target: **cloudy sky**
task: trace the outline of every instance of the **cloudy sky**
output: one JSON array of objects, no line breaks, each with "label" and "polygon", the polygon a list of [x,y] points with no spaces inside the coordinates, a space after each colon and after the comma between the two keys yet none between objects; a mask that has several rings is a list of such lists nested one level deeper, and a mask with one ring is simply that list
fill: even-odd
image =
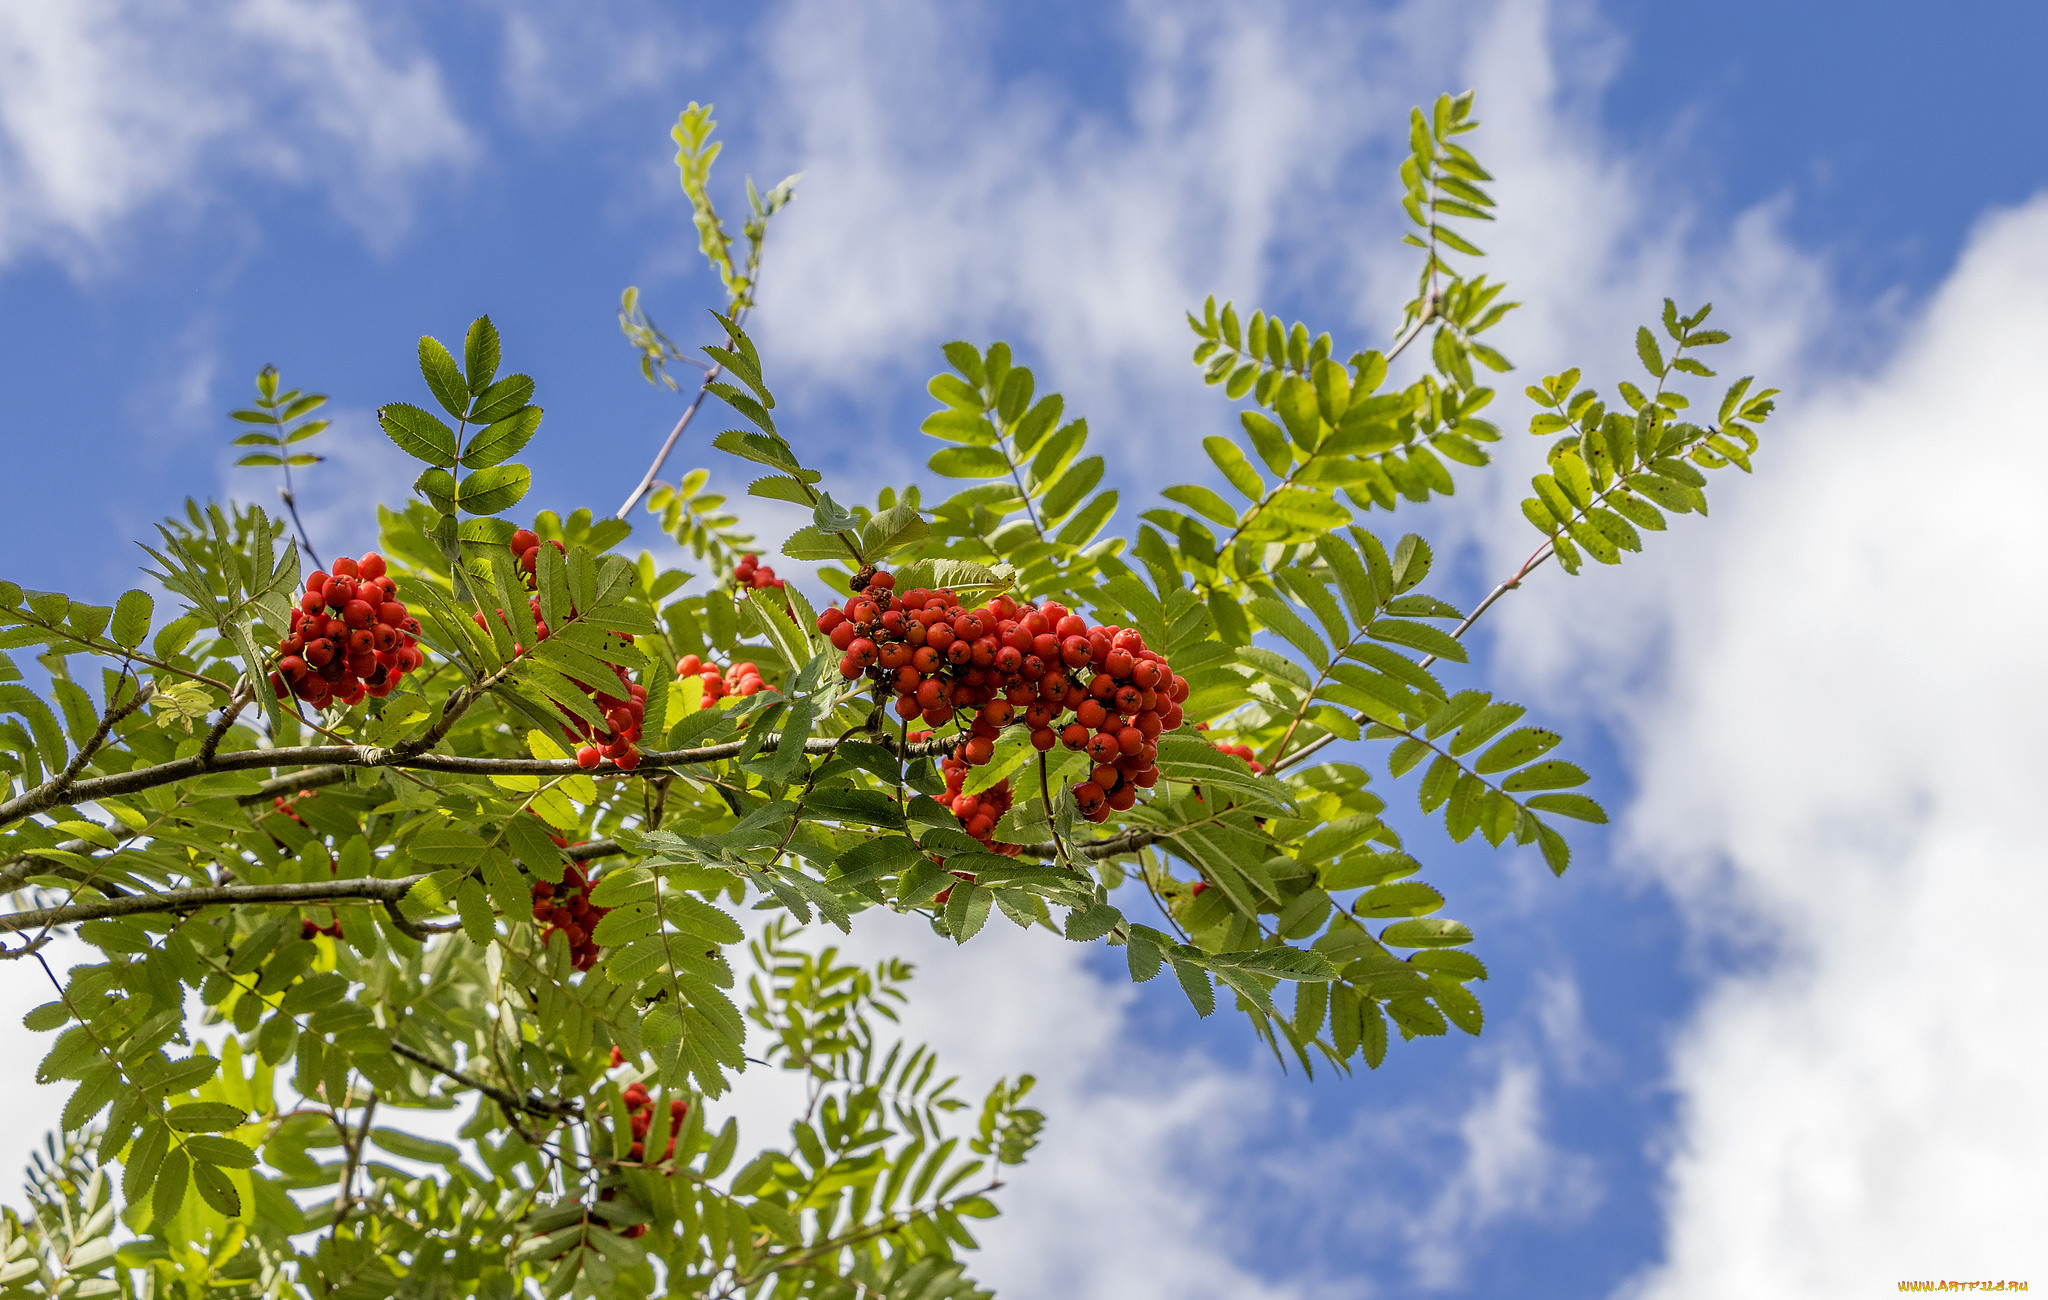
[{"label": "cloudy sky", "polygon": [[[1307,320],[1351,349],[1385,341],[1408,285],[1393,181],[1409,104],[1474,86],[1504,218],[1483,242],[1526,306],[1500,332],[1524,383],[1572,364],[1610,385],[1663,297],[1716,304],[1725,364],[1787,390],[1754,477],[1716,484],[1714,518],[1674,528],[1621,571],[1541,575],[1481,628],[1478,666],[1566,732],[1618,822],[1580,840],[1569,876],[1405,826],[1493,969],[1484,1037],[1398,1046],[1379,1073],[1309,1081],[1280,1071],[1231,1017],[1200,1024],[1171,989],[1129,986],[1112,959],[998,928],[957,954],[883,918],[856,934],[859,951],[911,950],[927,974],[914,1022],[974,1081],[1030,1069],[1044,1080],[1049,1140],[1014,1180],[979,1271],[1016,1297],[1858,1296],[1913,1278],[2048,1278],[2048,1041],[2038,1000],[2048,961],[2020,921],[2048,905],[2037,823],[2048,703],[2040,665],[2048,430],[2034,392],[2048,348],[2048,146],[2037,85],[2048,12],[2036,6],[1764,3],[1179,4],[519,5],[383,6],[354,0],[0,1],[0,413],[7,578],[103,600],[134,583],[135,540],[187,495],[265,497],[271,485],[231,466],[229,411],[264,363],[335,397],[339,424],[303,492],[321,546],[358,551],[409,475],[367,418],[379,402],[418,398],[412,341],[490,311],[547,409],[534,506],[612,508],[677,412],[638,378],[612,319],[625,284],[686,339],[716,290],[695,256],[665,129],[689,99],[716,101],[729,145],[713,181],[731,213],[741,177],[805,176],[772,236],[758,336],[794,436],[856,496],[919,473],[922,386],[947,338],[1004,339],[1083,415],[1132,496],[1179,480],[1199,439],[1234,422],[1188,366],[1182,311],[1212,292]],[[1535,447],[1522,438],[1450,500],[1401,520],[1442,540],[1444,595],[1469,603],[1533,544],[1516,507]],[[7,1081],[9,1166],[54,1109],[21,1068]],[[27,970],[0,971],[10,1006],[42,1001]],[[1525,424],[1526,402],[1503,393],[1501,423]]]}]

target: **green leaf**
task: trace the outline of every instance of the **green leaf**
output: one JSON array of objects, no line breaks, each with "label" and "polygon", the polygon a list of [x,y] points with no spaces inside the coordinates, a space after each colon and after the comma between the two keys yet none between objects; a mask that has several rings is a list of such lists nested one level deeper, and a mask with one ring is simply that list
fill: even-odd
[{"label": "green leaf", "polygon": [[1392,557],[1390,570],[1394,594],[1404,593],[1424,580],[1432,565],[1432,552],[1426,541],[1416,534],[1407,534],[1400,540]]},{"label": "green leaf", "polygon": [[515,374],[493,383],[475,402],[469,418],[473,424],[488,425],[509,418],[528,404],[534,390],[534,382],[530,376]]},{"label": "green leaf", "polygon": [[1353,912],[1363,919],[1391,919],[1425,916],[1441,908],[1445,900],[1436,889],[1420,881],[1399,881],[1369,889],[1354,905]]},{"label": "green leaf", "polygon": [[219,1132],[232,1130],[246,1121],[246,1112],[239,1107],[218,1102],[197,1102],[172,1106],[166,1115],[166,1122],[175,1130],[186,1132]]},{"label": "green leaf", "polygon": [[460,421],[468,412],[470,392],[453,357],[438,340],[423,335],[418,346],[420,368],[429,388],[450,416]]},{"label": "green leaf", "polygon": [[204,1163],[193,1166],[191,1173],[193,1183],[206,1203],[219,1213],[231,1219],[240,1217],[242,1210],[241,1198],[230,1179],[216,1167]]},{"label": "green leaf", "polygon": [[1162,495],[1168,499],[1187,506],[1207,518],[1225,527],[1236,527],[1239,515],[1219,495],[1207,488],[1195,485],[1182,485],[1165,489]]},{"label": "green leaf", "polygon": [[461,482],[457,499],[460,510],[473,515],[496,515],[510,509],[526,496],[531,486],[531,470],[523,465],[495,465],[476,472]]},{"label": "green leaf", "polygon": [[153,614],[153,598],[142,590],[133,590],[123,594],[116,603],[111,625],[111,635],[118,644],[131,649],[137,646],[147,637]]},{"label": "green leaf", "polygon": [[759,433],[737,430],[727,430],[713,439],[713,447],[741,458],[804,477],[808,481],[816,481],[816,473],[803,470],[786,443],[779,438]]},{"label": "green leaf", "polygon": [[476,860],[483,851],[484,843],[481,837],[470,831],[452,827],[428,827],[418,830],[405,845],[406,851],[414,860],[426,864],[464,864]]},{"label": "green leaf", "polygon": [[1075,463],[1053,484],[1044,497],[1042,509],[1046,521],[1056,521],[1065,517],[1102,479],[1105,461],[1099,456],[1091,456]]},{"label": "green leaf", "polygon": [[1288,605],[1274,598],[1261,596],[1246,602],[1264,626],[1286,640],[1305,655],[1319,671],[1328,668],[1330,661],[1329,650],[1318,636]]},{"label": "green leaf", "polygon": [[190,1159],[182,1149],[172,1149],[165,1155],[157,1173],[152,1194],[152,1209],[156,1224],[166,1225],[182,1205],[187,1188],[191,1165]]},{"label": "green leaf", "polygon": [[526,406],[491,424],[472,438],[461,459],[461,464],[469,470],[482,470],[500,464],[519,452],[535,434],[543,416],[543,409],[537,406]]},{"label": "green leaf", "polygon": [[1382,944],[1397,948],[1422,948],[1453,947],[1469,943],[1473,936],[1468,927],[1458,922],[1442,918],[1427,917],[1400,921],[1384,930],[1379,937]]},{"label": "green leaf", "polygon": [[67,1023],[72,1016],[66,1002],[59,1000],[37,1006],[24,1015],[22,1024],[33,1032],[46,1032]]},{"label": "green leaf", "polygon": [[792,559],[809,561],[826,560],[846,560],[850,558],[846,543],[837,536],[823,532],[814,526],[806,526],[791,535],[782,545],[781,552]]},{"label": "green leaf", "polygon": [[380,425],[395,444],[408,454],[431,465],[446,467],[455,465],[457,441],[454,431],[430,413],[409,404],[395,403],[379,408],[378,415]]},{"label": "green leaf", "polygon": [[863,548],[870,561],[878,562],[895,551],[925,539],[930,533],[929,525],[923,520],[917,506],[908,502],[900,503],[874,516],[863,531]]},{"label": "green leaf", "polygon": [[1114,907],[1101,902],[1082,907],[1076,907],[1069,913],[1064,933],[1070,941],[1087,942],[1107,935],[1123,922],[1122,914]]},{"label": "green leaf", "polygon": [[500,342],[498,333],[488,316],[484,315],[477,318],[468,329],[465,342],[465,363],[469,391],[474,394],[488,394],[500,360]]},{"label": "green leaf", "polygon": [[953,446],[944,448],[933,454],[928,463],[929,467],[934,473],[954,478],[981,478],[1007,476],[1011,471],[1011,465],[1001,451],[992,447]]},{"label": "green leaf", "polygon": [[424,496],[437,513],[450,516],[454,511],[457,486],[454,476],[447,470],[436,467],[423,471],[414,482],[414,489]]},{"label": "green leaf", "polygon": [[1536,764],[1514,774],[1502,783],[1502,789],[1510,793],[1562,789],[1585,784],[1588,778],[1585,772],[1573,764],[1556,759]]},{"label": "green leaf", "polygon": [[1367,632],[1373,639],[1400,645],[1458,663],[1466,663],[1468,656],[1463,644],[1440,629],[1421,623],[1395,618],[1379,618],[1368,625]]},{"label": "green leaf", "polygon": [[1541,811],[1550,812],[1597,824],[1605,824],[1609,821],[1607,815],[1598,803],[1586,796],[1574,793],[1548,793],[1534,796],[1526,801],[1528,807]]},{"label": "green leaf", "polygon": [[1251,466],[1235,443],[1221,436],[1212,436],[1204,439],[1203,447],[1234,488],[1255,503],[1265,495],[1265,483]]},{"label": "green leaf", "polygon": [[1247,411],[1240,414],[1241,423],[1261,457],[1274,475],[1285,476],[1294,465],[1294,455],[1287,435],[1269,419],[1257,412]]},{"label": "green leaf", "polygon": [[1556,732],[1535,728],[1523,728],[1505,735],[1474,762],[1474,770],[1481,775],[1489,775],[1525,764],[1547,752],[1561,741],[1561,736]]}]

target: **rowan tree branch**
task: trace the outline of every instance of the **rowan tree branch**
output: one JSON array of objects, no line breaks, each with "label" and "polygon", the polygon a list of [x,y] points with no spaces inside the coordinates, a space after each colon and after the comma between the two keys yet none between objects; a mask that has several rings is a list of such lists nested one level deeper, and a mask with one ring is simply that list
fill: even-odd
[{"label": "rowan tree branch", "polygon": [[391,1052],[486,1096],[509,1111],[520,1111],[555,1119],[582,1114],[580,1103],[533,1096],[523,1096],[463,1073],[398,1040],[392,1040]]},{"label": "rowan tree branch", "polygon": [[[585,775],[597,778],[626,778],[635,775],[607,760],[588,770],[571,760],[474,757],[418,752],[410,745],[393,748],[335,745],[243,750],[203,760],[195,756],[72,783],[67,789],[50,782],[0,804],[0,827],[65,803],[131,794],[204,775],[305,765],[324,777],[322,785],[342,778],[324,772],[384,768],[484,776],[524,775],[546,777]],[[642,774],[739,757],[750,742],[742,739],[677,751],[643,751],[635,772]],[[908,749],[910,756],[928,756],[949,750],[958,740],[914,742]],[[815,737],[805,741],[806,754],[834,753],[841,740]],[[277,777],[280,791],[309,784],[300,776]],[[780,740],[779,733],[762,739],[759,748],[772,749]],[[869,743],[894,745],[893,737],[869,737]]]},{"label": "rowan tree branch", "polygon": [[259,885],[198,886],[38,909],[0,916],[0,933],[14,933],[34,928],[139,914],[190,912],[213,906],[270,903],[314,904],[342,898],[394,903],[427,875],[423,873],[404,877],[351,879]]},{"label": "rowan tree branch", "polygon": [[708,395],[710,383],[721,373],[718,367],[708,369],[697,393],[674,426],[640,481],[615,513],[616,518],[624,519],[632,509],[650,490],[661,468]]}]

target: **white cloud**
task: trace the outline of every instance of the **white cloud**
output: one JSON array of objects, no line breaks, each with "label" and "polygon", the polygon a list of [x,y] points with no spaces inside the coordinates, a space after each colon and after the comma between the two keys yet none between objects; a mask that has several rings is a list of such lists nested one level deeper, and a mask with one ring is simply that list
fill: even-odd
[{"label": "white cloud", "polygon": [[[762,150],[805,172],[799,198],[773,232],[758,332],[767,348],[844,391],[872,390],[877,371],[940,369],[937,343],[962,335],[984,343],[1002,331],[1040,375],[1040,391],[1065,391],[1068,415],[1088,415],[1115,482],[1159,486],[1188,472],[1173,460],[1231,417],[1187,362],[1192,343],[1181,314],[1212,292],[1254,300],[1276,288],[1297,289],[1330,268],[1332,229],[1351,229],[1357,206],[1333,201],[1355,184],[1354,151],[1394,134],[1440,42],[1408,31],[1403,17],[1354,19],[1234,3],[1126,5],[1119,26],[1132,65],[1111,106],[1084,107],[1038,76],[998,82],[990,29],[954,9],[906,0],[880,6],[791,5],[767,45],[781,97]],[[914,471],[909,465],[881,464],[874,478]]]},{"label": "white cloud", "polygon": [[216,172],[245,172],[326,191],[337,208],[372,240],[388,240],[405,226],[410,184],[419,175],[461,164],[471,153],[470,135],[453,113],[435,65],[419,52],[394,53],[386,25],[345,0],[241,0],[231,5],[0,0],[0,263],[35,254],[56,256],[78,271],[102,264],[123,222],[154,205],[189,214],[216,206]]},{"label": "white cloud", "polygon": [[[1868,379],[1831,371],[1821,359],[1868,347],[1869,321],[1849,318],[1830,294],[1825,260],[1790,246],[1767,205],[1707,239],[1650,158],[1617,155],[1581,120],[1554,70],[1573,23],[1539,4],[1507,4],[1474,45],[1475,80],[1490,95],[1488,150],[1510,220],[1491,233],[1497,261],[1532,307],[1513,319],[1510,352],[1531,372],[1584,363],[1594,380],[1627,374],[1632,330],[1670,292],[1685,304],[1711,299],[1739,342],[1713,361],[1729,375],[1756,371],[1791,390],[1751,479],[1721,475],[1713,521],[1685,520],[1629,564],[1571,581],[1552,571],[1504,606],[1491,633],[1515,648],[1507,670],[1552,709],[1577,707],[1607,722],[1640,782],[1623,840],[1629,860],[1679,899],[1709,991],[1673,1057],[1680,1122],[1669,1169],[1668,1256],[1630,1289],[1647,1297],[1845,1294],[1916,1277],[2025,1277],[2047,1258],[2030,1223],[2048,1190],[2040,1109],[2048,1094],[2033,998],[2048,964],[2018,932],[1986,925],[1984,914],[2029,915],[2048,899],[2027,814],[2045,770],[2026,742],[2048,719],[2033,648],[2047,629],[2024,595],[2048,526],[2030,491],[2043,471],[2043,418],[2029,404],[2029,377],[2048,340],[2047,202],[1989,222],[1919,322],[1876,327],[1898,354]],[[1511,509],[1527,474],[1510,471],[1461,504],[1491,571],[1509,568],[1535,541]],[[1506,447],[1511,469],[1537,444]],[[1707,953],[1738,951],[1735,973]]]},{"label": "white cloud", "polygon": [[1643,1282],[1644,1296],[1850,1294],[1917,1277],[2038,1277],[2048,1263],[2037,1215],[2048,1198],[2048,1049],[2038,1029],[2048,959],[2020,922],[2048,906],[2034,813],[2047,769],[2034,740],[2048,725],[2038,647],[2048,632],[2032,568],[2048,537],[2035,489],[2048,472],[2048,429],[2030,393],[2048,339],[2048,200],[1986,222],[1896,358],[1871,379],[1836,382],[1798,404],[1752,488],[1716,527],[1722,543],[1668,608],[1674,631],[1670,692],[1637,718],[1645,765],[1631,841],[1671,882],[1703,935],[1769,940],[1772,960],[1715,988],[1676,1056],[1684,1139],[1671,1171],[1670,1261]]},{"label": "white cloud", "polygon": [[580,122],[601,107],[653,90],[674,87],[688,100],[682,74],[708,63],[713,46],[698,31],[694,40],[676,24],[670,7],[650,4],[612,4],[601,7],[566,7],[509,0],[490,0],[484,7],[497,12],[502,32],[500,83],[508,104],[523,124],[537,130],[558,131]]},{"label": "white cloud", "polygon": [[[1792,390],[1750,480],[1723,474],[1712,521],[1686,520],[1625,566],[1570,580],[1552,571],[1504,606],[1490,633],[1514,648],[1507,670],[1542,702],[1605,719],[1640,782],[1622,841],[1635,868],[1678,897],[1709,991],[1673,1057],[1680,1116],[1668,1173],[1667,1258],[1629,1288],[1644,1297],[1846,1294],[1917,1277],[2025,1277],[2045,1258],[2030,1224],[2048,1189],[2039,1112],[2048,1094],[2032,996],[2048,965],[2020,936],[1987,933],[1982,914],[2028,915],[2047,899],[2026,813],[2044,770],[2024,741],[2048,719],[2031,649],[2045,629],[2020,593],[2047,528],[2028,491],[2042,471],[2043,419],[2028,406],[2027,378],[2047,339],[2047,204],[1990,223],[1893,360],[1868,380],[1831,373],[1818,358],[1852,352],[1830,336],[1851,323],[1831,296],[1824,259],[1790,246],[1767,205],[1706,238],[1654,158],[1616,155],[1582,119],[1554,69],[1572,38],[1572,14],[1510,3],[1474,44],[1474,78],[1491,100],[1486,141],[1509,219],[1489,235],[1497,261],[1530,306],[1504,332],[1527,372],[1583,363],[1601,383],[1627,373],[1632,330],[1670,292],[1686,305],[1710,299],[1739,342],[1712,361],[1730,375],[1757,371]],[[1511,567],[1535,542],[1514,514],[1534,440],[1521,439],[1506,468],[1459,510],[1493,573]],[[1553,998],[1540,1022],[1573,1020]],[[1706,955],[1737,949],[1737,972]]]},{"label": "white cloud", "polygon": [[1460,1284],[1464,1263],[1487,1228],[1511,1217],[1550,1221],[1572,1220],[1588,1212],[1601,1196],[1588,1159],[1556,1149],[1543,1135],[1542,1075],[1535,1063],[1511,1056],[1503,1060],[1492,1088],[1478,1095],[1456,1125],[1465,1156],[1456,1174],[1440,1187],[1427,1209],[1405,1216],[1412,1244],[1410,1263],[1419,1285],[1429,1289],[1448,1289]]},{"label": "white cloud", "polygon": [[1566,1082],[1583,1083],[1596,1066],[1604,1062],[1607,1053],[1585,1024],[1583,1005],[1578,983],[1568,970],[1548,972],[1538,978],[1535,1018],[1545,1044]]}]

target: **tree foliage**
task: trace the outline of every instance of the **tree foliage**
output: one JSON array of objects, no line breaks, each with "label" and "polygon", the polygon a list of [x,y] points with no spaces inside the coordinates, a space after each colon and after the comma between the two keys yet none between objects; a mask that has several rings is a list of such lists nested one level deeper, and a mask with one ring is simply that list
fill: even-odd
[{"label": "tree foliage", "polygon": [[[1403,200],[1424,264],[1394,341],[1343,356],[1329,334],[1211,299],[1190,319],[1200,377],[1238,405],[1241,434],[1206,440],[1216,478],[1172,487],[1129,520],[1086,425],[1003,344],[948,343],[924,429],[944,497],[908,485],[842,505],[777,416],[772,363],[745,332],[767,227],[795,180],[750,199],[741,255],[709,202],[710,112],[692,104],[675,131],[685,192],[726,297],[714,344],[688,356],[626,295],[621,321],[652,383],[691,363],[703,379],[622,517],[639,505],[710,567],[706,580],[619,552],[630,518],[514,516],[533,479],[514,459],[542,427],[531,378],[501,373],[501,339],[485,317],[454,348],[420,340],[421,391],[379,408],[384,433],[422,465],[412,498],[380,512],[383,569],[428,663],[387,679],[369,647],[341,650],[373,689],[309,710],[284,655],[333,583],[261,509],[189,504],[148,549],[165,603],[138,589],[104,605],[0,582],[0,662],[0,861],[9,957],[47,970],[54,995],[27,1022],[52,1038],[37,1079],[70,1088],[63,1129],[0,1235],[0,1284],[31,1294],[585,1295],[968,1296],[966,1220],[995,1213],[990,1194],[1037,1139],[1028,1079],[996,1083],[975,1112],[926,1050],[888,1037],[909,968],[860,969],[798,938],[879,908],[915,913],[964,944],[996,914],[1051,941],[1120,946],[1136,981],[1170,973],[1200,1016],[1228,1005],[1281,1057],[1310,1071],[1380,1065],[1393,1041],[1482,1029],[1475,938],[1381,814],[1395,785],[1456,839],[1533,845],[1557,873],[1571,861],[1563,821],[1604,822],[1559,734],[1463,673],[1472,623],[1545,561],[1616,563],[1676,514],[1704,513],[1710,472],[1748,465],[1773,396],[1744,378],[1695,410],[1678,385],[1713,376],[1697,355],[1727,337],[1671,304],[1636,339],[1647,379],[1616,382],[1611,403],[1573,369],[1528,388],[1549,455],[1523,508],[1542,541],[1524,566],[1469,612],[1429,593],[1433,548],[1379,517],[1454,491],[1504,435],[1484,417],[1508,361],[1482,338],[1515,305],[1470,265],[1470,223],[1494,218],[1468,93],[1414,113]],[[880,572],[975,603],[1029,597],[1137,631],[1186,683],[1183,724],[1152,739],[1157,782],[1098,827],[1077,803],[1091,760],[1002,728],[970,767],[960,725],[923,737],[884,713],[884,685],[843,662],[802,590],[750,579],[749,538],[701,468],[668,485],[656,475],[708,397],[737,418],[708,445],[750,466],[749,493],[810,512],[779,548],[843,594]],[[743,1159],[736,1125],[711,1116],[746,1068],[799,1071],[807,1098],[785,1141]],[[260,465],[302,466],[318,403],[259,376]],[[1001,789],[1000,820],[978,833],[955,808]],[[60,934],[82,939],[92,958],[60,974],[46,960]],[[1426,362],[1402,385],[1393,366],[1426,335]]]}]

